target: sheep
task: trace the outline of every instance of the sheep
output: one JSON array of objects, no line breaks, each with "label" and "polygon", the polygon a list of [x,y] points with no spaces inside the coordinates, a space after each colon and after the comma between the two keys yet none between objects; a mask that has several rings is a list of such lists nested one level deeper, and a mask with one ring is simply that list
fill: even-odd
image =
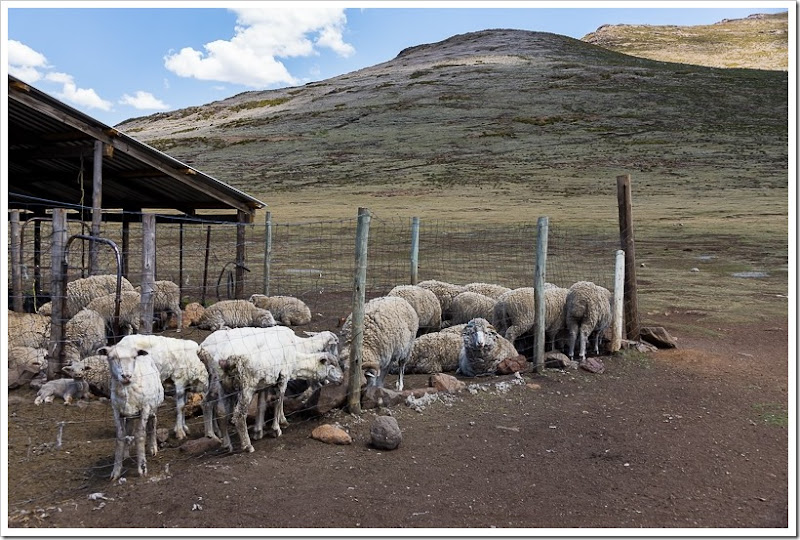
[{"label": "sheep", "polygon": [[[85,278],[81,278],[67,283],[66,292],[67,301],[63,315],[66,318],[71,318],[90,303],[95,298],[109,294],[116,294],[116,275],[97,275]],[[134,289],[131,283],[124,277],[122,276],[120,292],[133,291]],[[38,314],[51,315],[53,305],[49,302],[39,307]]]},{"label": "sheep", "polygon": [[[419,325],[419,319],[416,312],[409,302],[400,297],[386,296],[374,298],[365,304],[362,358],[362,368],[368,380],[368,386],[383,387],[384,379],[393,363],[398,365],[399,378],[395,388],[402,392],[404,367],[410,356]],[[343,367],[349,365],[350,350],[352,345],[352,313],[345,323],[340,333],[344,343],[340,355]]]},{"label": "sheep", "polygon": [[[505,338],[513,343],[520,337],[533,329],[536,315],[535,292],[534,287],[525,287],[512,290],[500,296],[495,306],[492,319],[496,328]],[[550,284],[545,284],[545,330],[547,341],[554,345],[556,335],[564,326],[564,308],[567,289]]]},{"label": "sheep", "polygon": [[[180,287],[174,282],[167,280],[154,281],[153,294],[153,307],[154,313],[165,312],[175,314],[177,321],[177,327],[176,332],[182,332],[182,316],[180,291]],[[136,286],[135,291],[141,294],[141,286]]]},{"label": "sheep", "polygon": [[111,398],[111,381],[108,361],[106,357],[102,355],[92,355],[79,359],[75,359],[63,367],[62,371],[72,378],[85,380],[89,386],[89,390],[96,395],[108,398]]},{"label": "sheep", "polygon": [[580,335],[579,355],[582,362],[586,357],[586,343],[591,333],[595,333],[594,352],[599,355],[599,344],[604,332],[611,324],[612,311],[611,307],[612,295],[608,289],[587,281],[579,281],[571,286],[566,297],[565,316],[566,325],[569,332],[569,358],[574,360],[574,350],[576,338]]},{"label": "sheep", "polygon": [[496,300],[498,298],[503,294],[511,290],[510,288],[499,285],[479,282],[473,282],[475,283],[470,283],[463,286],[464,290],[481,294],[487,296]]},{"label": "sheep", "polygon": [[64,400],[64,405],[69,405],[74,401],[90,395],[90,391],[88,383],[84,380],[80,379],[68,379],[56,379],[46,382],[38,391],[35,399],[34,404],[38,406],[43,402],[50,403],[58,396]]},{"label": "sheep", "polygon": [[417,286],[427,289],[433,292],[439,300],[442,314],[442,320],[449,319],[450,307],[453,298],[466,290],[461,286],[455,285],[450,283],[436,280],[428,280],[417,283]]},{"label": "sheep", "polygon": [[29,313],[20,313],[12,310],[8,310],[8,347],[20,346],[36,348],[47,348],[49,344],[51,323],[51,318],[45,315]]},{"label": "sheep", "polygon": [[[120,294],[119,316],[119,327],[121,331],[137,333],[140,327],[142,315],[141,306],[141,298],[138,292],[134,290],[124,291]],[[86,308],[97,312],[104,318],[106,327],[113,332],[113,322],[116,306],[116,295],[113,293],[97,297],[90,301]]]},{"label": "sheep", "polygon": [[[437,373],[455,371],[458,367],[459,357],[462,344],[462,338],[460,333],[450,332],[435,332],[422,335],[414,339],[412,354],[405,367],[405,373]],[[398,370],[392,370],[393,374]]]},{"label": "sheep", "polygon": [[457,373],[470,377],[492,374],[496,372],[497,367],[501,361],[518,355],[513,343],[502,337],[486,319],[476,318],[467,324],[462,333],[462,345],[459,356]]},{"label": "sheep", "polygon": [[460,324],[449,326],[441,329],[439,333],[453,333],[460,336],[467,323]]},{"label": "sheep", "polygon": [[[146,351],[134,348],[128,343],[99,348],[97,353],[107,357],[111,379],[111,399],[116,438],[114,464],[111,475],[112,482],[119,479],[122,472],[122,465],[131,430],[136,443],[137,467],[140,476],[147,476],[146,447],[154,457],[158,451],[156,436],[157,420],[157,410],[164,400],[164,392],[158,368],[152,357]],[[138,419],[134,426],[132,421],[137,415]]]},{"label": "sheep", "polygon": [[8,350],[8,389],[18,388],[26,384],[30,383],[31,380],[40,376],[47,365],[47,349],[22,346],[11,346]]},{"label": "sheep", "polygon": [[267,310],[262,309],[245,300],[224,300],[216,303],[206,309],[197,324],[199,328],[208,329],[214,331],[242,327],[271,327],[277,324],[271,313]]},{"label": "sheep", "polygon": [[270,311],[277,322],[286,326],[298,326],[310,323],[312,316],[310,309],[303,301],[297,298],[289,296],[267,296],[260,294],[254,294],[250,296],[249,301],[259,308]]},{"label": "sheep", "polygon": [[106,335],[105,320],[98,312],[85,308],[80,311],[66,323],[64,330],[63,356],[65,365],[93,354],[99,348],[106,345]]},{"label": "sheep", "polygon": [[403,298],[410,303],[417,313],[419,320],[419,333],[423,333],[437,331],[441,327],[442,317],[441,305],[437,297],[431,290],[412,285],[395,286],[386,296],[397,296]]},{"label": "sheep", "polygon": [[[219,399],[217,410],[219,415],[227,414],[227,402],[235,397],[236,401],[232,417],[245,452],[254,452],[246,426],[247,410],[256,392],[276,388],[278,395],[272,425],[273,432],[278,436],[282,435],[281,424],[287,425],[283,410],[283,400],[289,380],[300,379],[315,381],[341,383],[344,375],[338,364],[338,338],[331,332],[321,332],[308,338],[300,338],[290,329],[283,327],[269,328],[240,328],[214,332],[200,344],[200,355],[206,366],[213,371]],[[258,415],[254,431],[254,439],[260,439],[263,435],[265,402],[259,397]],[[219,422],[223,438],[223,447],[231,451],[232,447],[227,428],[227,419]]]},{"label": "sheep", "polygon": [[453,298],[450,308],[450,316],[448,320],[442,323],[442,326],[447,326],[467,323],[471,320],[477,318],[491,319],[496,302],[496,300],[488,296],[475,292],[465,291]]},{"label": "sheep", "polygon": [[[186,401],[186,390],[204,395],[208,391],[209,379],[207,369],[198,356],[199,346],[195,341],[155,335],[130,335],[122,338],[118,344],[133,349],[147,351],[158,368],[161,383],[171,380],[175,387],[176,415],[176,421],[174,431],[176,438],[180,440],[186,438],[189,430],[185,422],[184,408]],[[204,419],[207,424],[212,415],[210,405],[203,407]]]}]

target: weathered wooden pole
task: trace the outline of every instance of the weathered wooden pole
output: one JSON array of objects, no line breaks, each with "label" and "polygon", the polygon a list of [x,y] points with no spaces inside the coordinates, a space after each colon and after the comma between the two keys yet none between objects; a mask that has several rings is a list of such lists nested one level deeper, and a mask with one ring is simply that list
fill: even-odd
[{"label": "weathered wooden pole", "polygon": [[[100,232],[102,217],[102,186],[103,142],[98,140],[94,143],[93,166],[92,216],[91,236],[96,237],[100,237]],[[89,276],[99,274],[98,255],[98,247],[95,241],[90,240],[89,245]]]},{"label": "weathered wooden pole", "polygon": [[123,210],[122,221],[122,275],[127,278],[129,278],[130,241],[130,224],[132,220],[131,217],[132,213],[127,210]]},{"label": "weathered wooden pole", "polygon": [[548,245],[548,239],[549,221],[548,217],[544,216],[538,218],[537,229],[537,238],[536,261],[534,278],[535,300],[534,337],[534,373],[541,373],[544,365],[545,342],[546,338],[545,331],[545,286],[546,264]]},{"label": "weathered wooden pole", "polygon": [[270,297],[270,284],[271,264],[272,242],[272,225],[271,212],[267,211],[265,221],[266,221],[265,234],[265,247],[263,275],[263,294]]},{"label": "weathered wooden pole", "polygon": [[38,311],[38,297],[42,292],[41,253],[41,218],[34,218],[34,245],[33,249],[34,281],[34,309]]},{"label": "weathered wooden pole", "polygon": [[419,239],[420,217],[412,217],[411,242],[410,263],[411,281],[411,285],[416,285],[418,281],[419,251]]},{"label": "weathered wooden pole", "polygon": [[621,347],[622,336],[623,332],[623,322],[624,316],[623,311],[624,289],[625,265],[625,254],[623,250],[616,251],[614,290],[613,295],[612,334],[611,348],[610,349],[612,353],[619,351]]},{"label": "weathered wooden pole", "polygon": [[207,290],[208,269],[209,265],[210,246],[211,240],[211,226],[207,225],[207,230],[205,250],[204,264],[203,281],[201,297],[201,305],[205,306]]},{"label": "weathered wooden pole", "polygon": [[237,213],[237,227],[236,256],[234,295],[234,299],[241,299],[243,295],[244,285],[244,277],[246,258],[246,242],[245,238],[246,232],[246,224],[249,223],[249,215],[240,210]]},{"label": "weathered wooden pole", "polygon": [[65,250],[67,239],[67,210],[62,208],[53,209],[51,247],[51,282],[50,287],[52,304],[50,340],[48,345],[47,366],[47,379],[51,380],[61,376],[62,360],[61,361],[65,318],[66,293],[64,284],[66,280],[65,274],[67,266],[65,258]]},{"label": "weathered wooden pole", "polygon": [[630,175],[622,175],[617,177],[617,185],[620,237],[621,248],[625,253],[625,275],[624,298],[626,329],[627,338],[638,342],[640,336],[636,276],[636,265],[632,211],[631,182]]},{"label": "weathered wooden pole", "polygon": [[184,275],[184,224],[180,222],[179,227],[179,294],[179,303],[183,299]]},{"label": "weathered wooden pole", "polygon": [[361,414],[361,387],[363,340],[365,309],[365,294],[369,227],[371,216],[370,211],[366,208],[359,208],[355,247],[355,271],[354,275],[351,344],[349,364],[348,409],[351,414]]},{"label": "weathered wooden pole", "polygon": [[12,281],[12,306],[14,311],[18,312],[22,312],[24,308],[23,303],[22,265],[21,256],[22,250],[20,214],[20,210],[16,209],[10,211],[10,229],[11,243],[10,248],[11,254],[11,261],[10,261]]},{"label": "weathered wooden pole", "polygon": [[153,329],[154,295],[155,269],[156,239],[156,218],[155,214],[142,214],[142,260],[141,291],[141,308],[142,322],[140,332],[144,334],[151,334]]}]

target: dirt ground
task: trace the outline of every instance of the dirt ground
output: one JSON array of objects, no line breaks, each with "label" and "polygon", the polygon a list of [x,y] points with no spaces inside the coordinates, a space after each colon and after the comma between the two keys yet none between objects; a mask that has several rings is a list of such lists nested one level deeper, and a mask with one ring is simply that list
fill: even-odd
[{"label": "dirt ground", "polygon": [[[140,479],[131,460],[126,461],[125,483],[110,483],[114,433],[109,402],[97,400],[66,408],[59,403],[34,407],[32,389],[10,391],[7,414],[9,436],[7,496],[9,527],[86,528],[531,528],[788,528],[789,520],[788,439],[787,319],[754,322],[751,326],[706,327],[698,315],[674,312],[663,324],[698,325],[692,336],[677,334],[679,349],[604,357],[606,373],[548,370],[542,374],[525,373],[521,382],[510,376],[463,380],[478,387],[442,398],[417,410],[404,405],[354,416],[338,410],[319,418],[291,417],[282,437],[254,441],[256,452],[185,454],[171,438],[155,457],[148,458],[150,476]],[[379,451],[368,446],[370,423],[377,414],[392,414],[403,431],[403,443],[394,451]],[[352,445],[329,445],[310,438],[311,429],[323,423],[338,423],[352,435]],[[172,427],[174,418],[170,409],[161,409],[160,427]],[[427,386],[427,376],[409,376],[407,387]],[[194,438],[202,435],[202,418],[190,418]]]}]

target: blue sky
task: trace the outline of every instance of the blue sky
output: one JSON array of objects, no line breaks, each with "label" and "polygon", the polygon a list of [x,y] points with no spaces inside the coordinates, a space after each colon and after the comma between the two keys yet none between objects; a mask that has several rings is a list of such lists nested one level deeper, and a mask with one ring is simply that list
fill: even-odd
[{"label": "blue sky", "polygon": [[473,2],[225,2],[209,2],[196,9],[198,2],[50,2],[3,1],[3,69],[110,126],[128,118],[208,103],[250,90],[295,86],[331,77],[390,60],[406,47],[439,41],[456,34],[490,28],[513,28],[556,33],[579,39],[604,24],[698,25],[760,13],[773,13],[793,8],[794,2]]}]

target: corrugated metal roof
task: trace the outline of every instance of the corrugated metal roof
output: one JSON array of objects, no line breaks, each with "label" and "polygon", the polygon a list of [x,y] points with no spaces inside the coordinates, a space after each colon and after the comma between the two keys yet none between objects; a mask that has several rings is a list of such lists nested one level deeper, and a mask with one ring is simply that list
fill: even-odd
[{"label": "corrugated metal roof", "polygon": [[61,102],[49,95],[9,75],[8,90],[8,180],[9,208],[29,208],[34,200],[56,201],[69,205],[92,206],[93,160],[95,140],[104,142],[102,177],[102,209],[149,210],[173,209],[191,215],[202,209],[235,210],[244,212],[252,218],[256,209],[266,206],[263,202],[103,123]]}]

